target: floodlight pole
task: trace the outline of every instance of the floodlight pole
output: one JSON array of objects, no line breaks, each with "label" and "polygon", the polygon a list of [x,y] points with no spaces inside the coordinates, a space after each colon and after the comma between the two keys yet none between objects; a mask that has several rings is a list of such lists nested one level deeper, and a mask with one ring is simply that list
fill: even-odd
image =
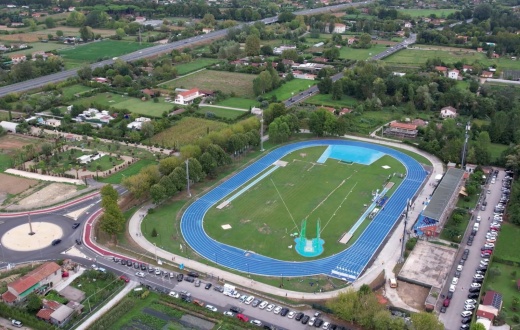
[{"label": "floodlight pole", "polygon": [[406,232],[408,219],[408,215],[410,204],[411,203],[409,199],[408,198],[406,206],[404,222],[403,235],[401,241],[401,254],[399,260],[400,264],[402,262],[404,262],[404,255],[406,236]]},{"label": "floodlight pole", "polygon": [[463,169],[464,170],[466,154],[467,152],[467,146],[469,137],[469,133],[471,126],[469,120],[465,128],[465,139],[462,156],[461,161],[461,169]]},{"label": "floodlight pole", "polygon": [[32,228],[31,218],[30,215],[30,211],[28,214],[28,221],[30,229],[29,235],[31,235],[31,236],[35,234],[35,233]]},{"label": "floodlight pole", "polygon": [[187,185],[187,189],[188,197],[191,197],[190,187],[189,170],[189,161],[188,158],[185,162],[186,166],[186,171]]},{"label": "floodlight pole", "polygon": [[263,142],[263,133],[264,129],[263,126],[264,122],[263,115],[263,110],[262,113],[260,121],[261,125],[260,134],[261,141],[260,142],[260,151],[262,152],[264,151]]}]

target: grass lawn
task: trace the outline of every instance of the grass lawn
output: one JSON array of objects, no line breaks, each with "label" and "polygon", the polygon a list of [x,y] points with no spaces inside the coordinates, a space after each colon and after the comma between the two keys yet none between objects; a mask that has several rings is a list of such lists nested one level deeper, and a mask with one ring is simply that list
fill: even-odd
[{"label": "grass lawn", "polygon": [[258,106],[258,102],[255,100],[240,98],[235,97],[231,97],[217,103],[216,105],[223,106],[233,107],[238,108],[249,110],[252,107]]},{"label": "grass lawn", "polygon": [[185,117],[178,121],[171,127],[152,137],[151,141],[160,145],[168,148],[177,146],[178,147],[191,143],[197,139],[205,136],[212,131],[217,131],[227,126],[227,124],[220,122],[204,119],[189,117]]},{"label": "grass lawn", "polygon": [[219,108],[211,107],[207,107],[201,106],[197,112],[205,114],[209,112],[209,113],[213,113],[215,116],[228,119],[235,119],[240,116],[244,114],[245,112],[237,110]]},{"label": "grass lawn", "polygon": [[89,303],[93,310],[97,305],[103,301],[115,291],[122,287],[125,283],[123,281],[117,280],[114,274],[109,272],[105,273],[93,270],[87,270],[79,277],[72,281],[71,286],[84,292],[86,298],[82,303],[87,307]]},{"label": "grass lawn", "polygon": [[282,101],[286,100],[299,93],[307,89],[311,86],[317,84],[317,81],[308,80],[302,79],[294,79],[287,82],[276,89],[264,95],[264,97],[268,99],[275,94],[277,100]]},{"label": "grass lawn", "polygon": [[[515,266],[511,266],[495,262],[491,262],[491,266],[486,273],[486,279],[483,286],[484,288],[483,293],[487,290],[492,290],[502,294],[503,306],[500,313],[504,316],[507,324],[519,326],[513,320],[514,316],[520,317],[520,311],[516,310],[516,312],[512,307],[513,297],[520,298],[520,295],[517,286],[517,281],[520,274],[520,268]],[[500,236],[499,242],[502,238]]]},{"label": "grass lawn", "polygon": [[[72,47],[63,43],[51,42],[45,43],[39,42],[35,42],[33,43],[28,43],[29,46],[34,47],[30,49],[25,49],[15,52],[9,53],[9,55],[15,55],[33,53],[39,51],[43,51],[47,52],[55,50],[61,50],[65,48]],[[0,39],[1,41],[1,36]]]},{"label": "grass lawn", "polygon": [[135,163],[125,169],[120,171],[110,176],[104,178],[100,178],[98,181],[107,183],[116,184],[120,184],[123,179],[139,173],[141,169],[149,165],[154,165],[158,162],[148,159],[141,159]]},{"label": "grass lawn", "polygon": [[433,14],[434,14],[439,18],[444,18],[450,14],[454,13],[457,9],[399,9],[398,12],[410,15],[412,18],[421,17],[428,17]]},{"label": "grass lawn", "polygon": [[95,172],[99,165],[100,171],[105,171],[123,163],[125,161],[122,159],[117,159],[116,157],[112,157],[107,155],[105,155],[100,158],[92,162],[87,165],[87,169],[93,172]]},{"label": "grass lawn", "polygon": [[361,60],[366,60],[370,57],[382,52],[387,48],[386,45],[375,44],[371,48],[367,49],[358,49],[344,46],[340,50],[340,58],[344,59]]},{"label": "grass lawn", "polygon": [[[308,237],[315,235],[316,220],[321,219],[321,238],[325,240],[325,251],[320,257],[328,256],[344,250],[346,246],[337,242],[341,237],[358,219],[364,211],[364,204],[370,204],[372,196],[371,192],[380,187],[386,180],[390,172],[405,173],[404,166],[392,157],[384,156],[369,166],[356,164],[348,165],[329,158],[324,166],[315,166],[315,162],[327,147],[312,147],[290,154],[282,159],[290,163],[287,167],[279,168],[233,201],[229,207],[221,210],[213,208],[208,211],[204,220],[204,230],[217,241],[281,260],[309,260],[299,255],[293,248],[279,248],[294,245],[294,240],[288,233],[298,232],[303,218],[308,220]],[[223,230],[221,226],[228,223],[233,229]],[[382,169],[383,164],[390,166],[391,172]],[[400,182],[395,176],[392,181],[396,182],[395,189]],[[349,207],[338,208],[345,202]],[[301,153],[307,153],[302,158]],[[277,190],[283,198],[279,197]]]},{"label": "grass lawn", "polygon": [[200,58],[195,60],[188,63],[176,64],[175,67],[177,69],[177,73],[180,77],[181,76],[194,71],[199,70],[212,65],[221,61],[217,59],[204,58]]},{"label": "grass lawn", "polygon": [[83,85],[77,84],[76,85],[68,86],[63,88],[62,91],[64,97],[71,97],[75,95],[76,94],[80,94],[84,92],[90,91],[93,89],[91,88]]},{"label": "grass lawn", "polygon": [[172,89],[179,88],[185,88],[187,89],[196,88],[208,90],[219,90],[228,94],[235,93],[235,96],[247,98],[254,98],[255,96],[253,92],[253,81],[257,75],[230,72],[224,71],[215,71],[203,71],[173,80],[161,85],[163,87],[167,87]]},{"label": "grass lawn", "polygon": [[[462,217],[462,221],[458,224],[453,221],[453,217],[451,215],[446,224],[440,234],[440,238],[457,243],[460,243],[464,235],[465,230],[469,223],[470,215],[466,212]],[[459,233],[455,236],[452,236],[454,232]]]},{"label": "grass lawn", "polygon": [[85,62],[89,63],[98,61],[104,58],[111,58],[119,56],[151,46],[151,44],[146,43],[140,44],[137,42],[132,42],[108,40],[102,40],[104,41],[92,42],[66,49],[59,50],[59,53],[65,61],[71,60]]},{"label": "grass lawn", "polygon": [[495,161],[499,159],[503,151],[507,150],[509,147],[506,145],[495,143],[491,143],[489,148],[488,151],[490,152],[492,161]]},{"label": "grass lawn", "polygon": [[399,112],[393,112],[389,110],[385,109],[382,111],[365,112],[359,115],[354,115],[353,125],[350,131],[365,134],[369,133],[378,127],[395,119],[399,119],[403,115]]},{"label": "grass lawn", "polygon": [[502,225],[499,237],[498,237],[495,250],[495,256],[503,259],[516,262],[520,262],[520,245],[515,243],[520,235],[520,227],[513,224],[504,222]]},{"label": "grass lawn", "polygon": [[127,110],[134,113],[151,117],[161,117],[164,111],[170,112],[173,108],[173,104],[165,102],[164,98],[160,97],[158,102],[156,103],[151,100],[145,101],[140,100],[140,99],[107,92],[105,93],[100,93],[86,98],[82,98],[72,103],[75,105],[82,105],[89,106],[93,104],[98,104],[104,107],[112,107],[118,109]]},{"label": "grass lawn", "polygon": [[0,172],[2,172],[9,168],[11,164],[11,158],[9,155],[5,154],[0,154]]},{"label": "grass lawn", "polygon": [[332,100],[332,94],[321,94],[319,93],[305,100],[306,103],[312,104],[317,106],[344,107],[352,107],[358,104],[358,102],[356,99],[349,96],[343,96],[341,100]]}]

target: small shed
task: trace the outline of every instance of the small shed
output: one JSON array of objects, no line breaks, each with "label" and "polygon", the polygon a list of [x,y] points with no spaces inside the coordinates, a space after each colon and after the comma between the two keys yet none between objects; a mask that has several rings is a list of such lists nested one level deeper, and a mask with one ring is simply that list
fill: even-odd
[{"label": "small shed", "polygon": [[16,133],[16,128],[19,124],[17,123],[5,121],[1,121],[0,124],[1,127],[8,132],[12,133]]}]

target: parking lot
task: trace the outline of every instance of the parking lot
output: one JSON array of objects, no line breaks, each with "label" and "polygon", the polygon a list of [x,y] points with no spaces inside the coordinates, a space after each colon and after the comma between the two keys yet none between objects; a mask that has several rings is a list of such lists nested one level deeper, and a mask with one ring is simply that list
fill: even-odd
[{"label": "parking lot", "polygon": [[[504,196],[503,191],[503,181],[506,175],[505,171],[499,171],[494,180],[489,179],[482,193],[481,202],[487,202],[487,206],[482,210],[482,205],[478,205],[474,212],[462,241],[455,261],[445,283],[441,298],[437,307],[438,312],[442,307],[445,300],[445,312],[440,314],[439,318],[444,323],[446,330],[453,330],[464,329],[462,313],[468,304],[469,320],[477,307],[479,299],[477,295],[471,293],[480,294],[480,286],[487,270],[486,261],[486,253],[492,254],[494,241],[499,238],[499,232],[501,220],[500,212],[495,212],[496,207]],[[475,299],[474,308],[469,306],[473,303],[467,299]],[[474,237],[468,244],[469,236]],[[491,226],[496,230],[496,234],[494,230],[490,230]],[[478,223],[478,230],[474,227]],[[449,299],[449,305],[445,299]],[[477,270],[481,271],[479,275]]]}]

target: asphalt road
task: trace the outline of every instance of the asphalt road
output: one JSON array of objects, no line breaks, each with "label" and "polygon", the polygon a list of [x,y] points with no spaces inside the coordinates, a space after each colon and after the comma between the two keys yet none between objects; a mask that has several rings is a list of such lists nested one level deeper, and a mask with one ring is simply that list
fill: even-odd
[{"label": "asphalt road", "polygon": [[[229,29],[223,29],[198,36],[162,45],[154,46],[118,57],[125,61],[131,62],[139,59],[151,57],[163,53],[170,52],[175,49],[186,47],[190,47],[197,43],[204,42],[213,39],[223,38],[227,33]],[[0,97],[13,93],[17,93],[26,91],[40,87],[47,84],[65,80],[76,75],[78,68],[68,70],[22,82],[2,87],[0,87]],[[349,3],[337,5],[294,12],[294,14],[303,15],[316,14],[324,12],[328,12],[344,8],[370,3],[372,0],[363,2]],[[91,65],[92,69],[101,66],[112,64],[115,60],[111,59],[100,62]],[[278,16],[267,18],[259,20],[267,25],[278,21]],[[250,22],[245,24],[251,25],[256,22]]]},{"label": "asphalt road", "polygon": [[[440,313],[439,318],[444,325],[446,330],[458,330],[461,325],[460,320],[463,318],[459,315],[463,310],[464,302],[467,298],[469,287],[473,281],[473,277],[481,259],[480,252],[486,241],[485,235],[489,229],[489,226],[492,221],[488,221],[489,216],[493,220],[493,210],[495,205],[497,205],[501,197],[502,180],[505,176],[505,171],[499,171],[495,184],[489,183],[484,192],[488,204],[485,211],[482,211],[478,208],[468,226],[468,230],[464,236],[452,269],[448,275],[443,289],[442,294],[447,295],[448,290],[454,275],[457,266],[461,258],[464,249],[470,249],[469,256],[464,265],[457,285],[457,289],[454,293],[446,313]],[[466,246],[467,239],[478,215],[482,216],[479,229],[474,239],[472,246]],[[491,190],[491,194],[486,194],[487,189]]]}]

